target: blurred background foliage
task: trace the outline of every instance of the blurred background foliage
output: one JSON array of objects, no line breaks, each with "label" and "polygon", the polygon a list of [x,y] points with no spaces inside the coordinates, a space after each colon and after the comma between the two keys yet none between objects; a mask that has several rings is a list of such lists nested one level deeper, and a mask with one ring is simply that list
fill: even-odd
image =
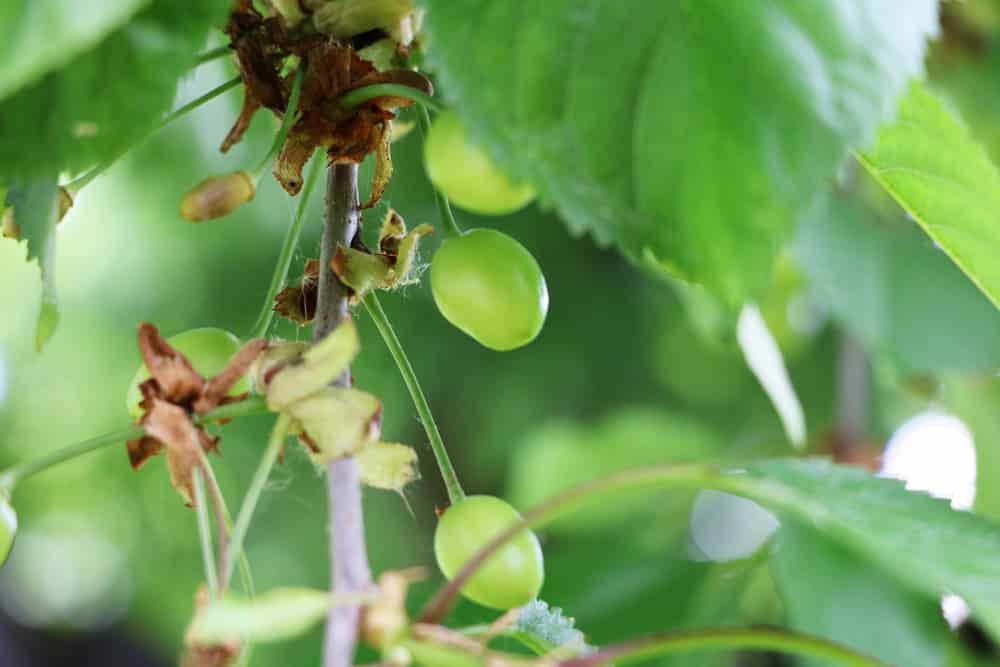
[{"label": "blurred background foliage", "polygon": [[[553,214],[535,205],[507,218],[482,218],[459,211],[464,227],[493,226],[515,236],[536,256],[547,276],[552,309],[536,342],[512,353],[492,353],[447,324],[435,309],[426,283],[382,298],[423,383],[467,490],[503,495],[522,509],[573,483],[617,468],[705,458],[741,460],[790,452],[774,410],[744,363],[727,313],[699,292],[638,269],[615,252],[572,237]],[[224,157],[215,150],[239,109],[240,94],[232,91],[144,142],[82,193],[61,227],[57,264],[62,324],[43,354],[32,349],[39,293],[36,265],[23,263],[24,247],[0,241],[0,466],[127,424],[124,392],[137,366],[136,325],[150,320],[168,335],[196,326],[220,326],[246,336],[262,300],[293,205],[268,177],[253,204],[211,225],[187,225],[177,215],[181,195],[203,177],[241,168],[264,154],[275,125],[260,114],[245,141]],[[978,461],[975,511],[1000,518],[1000,315],[913,223],[858,170],[847,164],[827,195],[812,207],[772,278],[762,309],[782,348],[809,423],[810,452],[876,466],[884,444],[908,418],[927,411],[956,415],[971,429]],[[644,631],[746,622],[782,623],[845,640],[860,648],[894,656],[902,666],[999,664],[994,649],[972,630],[951,633],[937,606],[894,586],[890,573],[871,571],[834,545],[822,548],[806,526],[783,526],[778,537],[759,547],[775,528],[771,514],[722,494],[665,495],[646,491],[611,507],[568,518],[542,532],[547,568],[544,600],[564,608],[594,644],[623,639]],[[11,561],[0,574],[2,664],[167,665],[177,654],[202,574],[194,516],[171,489],[162,457],[133,473],[122,445],[46,472],[19,487],[16,502],[23,524]],[[415,606],[438,584],[431,543],[435,512],[446,498],[405,388],[369,320],[357,312],[364,348],[353,370],[356,384],[385,401],[385,437],[417,446],[423,478],[402,497],[365,490],[369,549],[374,571],[425,564],[431,577],[413,591]],[[258,588],[327,585],[326,501],[323,481],[302,453],[292,449],[264,494],[247,542]],[[1000,11],[994,2],[945,3],[943,35],[931,53],[931,84],[962,113],[974,133],[1000,160]],[[396,174],[385,198],[411,224],[437,221],[432,195],[421,164],[420,138],[414,131],[393,145]],[[271,419],[254,417],[227,426],[215,470],[231,505],[237,505],[263,447]],[[859,424],[846,433],[838,396],[846,350],[859,350],[870,365]],[[295,642],[254,649],[260,665],[318,664],[319,630]],[[232,76],[231,66],[215,60],[183,80],[177,105]],[[317,195],[292,274],[317,253],[321,200]],[[776,657],[691,656],[670,664],[781,664]],[[463,621],[489,620],[489,612],[464,601],[454,615]],[[306,338],[307,332],[283,321],[272,333],[290,339]],[[366,214],[366,234],[376,233],[384,206]],[[955,459],[948,440],[939,440],[934,462]],[[440,239],[432,237],[422,250],[425,262]],[[823,572],[822,578],[801,576],[803,568]]]}]

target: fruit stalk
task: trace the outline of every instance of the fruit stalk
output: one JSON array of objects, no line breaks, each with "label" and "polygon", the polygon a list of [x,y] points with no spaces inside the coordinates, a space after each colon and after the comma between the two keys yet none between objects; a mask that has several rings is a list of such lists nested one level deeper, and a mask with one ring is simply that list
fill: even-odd
[{"label": "fruit stalk", "polygon": [[[367,558],[361,500],[361,489],[358,465],[353,456],[332,460],[328,465],[327,479],[330,508],[330,527],[329,531],[332,589],[338,593],[364,591],[371,585],[371,575]],[[357,228],[359,215],[358,166],[350,164],[336,164],[329,167],[321,253],[318,298],[313,333],[314,340],[322,339],[348,316],[348,292],[331,269],[330,262],[339,243],[349,247]],[[360,605],[332,607],[327,620],[323,662],[324,667],[350,667],[353,663],[360,616]],[[346,370],[334,383],[340,386],[350,386],[350,371]]]}]

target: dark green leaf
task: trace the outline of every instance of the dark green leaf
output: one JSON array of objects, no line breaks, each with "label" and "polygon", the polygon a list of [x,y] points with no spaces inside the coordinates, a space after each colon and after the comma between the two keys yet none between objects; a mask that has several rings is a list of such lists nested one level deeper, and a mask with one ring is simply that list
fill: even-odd
[{"label": "dark green leaf", "polygon": [[6,99],[0,109],[0,182],[22,181],[48,173],[63,171],[78,172],[94,164],[113,158],[153,128],[157,120],[170,106],[178,78],[191,68],[212,23],[223,19],[229,3],[222,0],[192,3],[175,0],[162,0],[134,16],[128,24],[112,33],[95,48]]},{"label": "dark green leaf", "polygon": [[[835,640],[890,664],[911,667],[940,667],[945,664],[945,649],[953,641],[936,599],[924,597],[899,587],[893,577],[806,527],[787,521],[780,530],[771,561],[771,569],[784,604],[788,624],[791,628]],[[837,667],[829,662],[809,661],[810,667]]]},{"label": "dark green leaf", "polygon": [[901,219],[890,221],[875,218],[841,197],[829,196],[816,206],[798,232],[796,251],[802,267],[811,280],[817,298],[870,349],[885,353],[905,372],[951,369],[994,368],[1000,360],[1000,313],[912,223]]},{"label": "dark green leaf", "polygon": [[931,0],[911,2],[903,13],[878,0],[839,0],[827,3],[707,0],[693,3],[553,0],[527,3],[504,0],[428,0],[429,59],[437,66],[445,91],[492,154],[513,173],[535,183],[543,197],[554,202],[571,228],[620,245],[632,256],[653,261],[706,286],[733,305],[765,286],[772,261],[794,220],[833,171],[849,145],[866,142],[879,122],[890,114],[909,77],[921,71],[925,37],[936,30],[936,3]]},{"label": "dark green leaf", "polygon": [[149,0],[117,0],[113,2],[85,3],[65,3],[30,0],[15,0],[0,4],[0,33],[5,37],[0,44],[0,61],[5,65],[0,71],[0,100],[51,70],[64,65],[82,52],[92,47],[109,32],[122,25]]},{"label": "dark green leaf", "polygon": [[14,222],[20,230],[20,238],[27,243],[27,260],[37,259],[41,273],[42,287],[42,299],[36,327],[36,349],[41,350],[54,332],[58,324],[59,318],[55,288],[55,265],[56,226],[59,213],[58,190],[55,178],[50,176],[33,181],[27,185],[11,187],[6,196],[6,204],[14,209]]},{"label": "dark green leaf", "polygon": [[948,591],[963,597],[984,626],[997,638],[1000,633],[1000,525],[969,513],[952,510],[947,501],[932,498],[926,494],[906,491],[901,482],[875,477],[860,469],[817,461],[776,460],[752,466],[745,471],[728,474],[717,487],[753,499],[771,509],[812,525],[819,533],[879,567],[902,585],[936,599]]},{"label": "dark green leaf", "polygon": [[981,145],[976,142],[957,118],[938,100],[921,86],[914,85],[900,107],[899,120],[879,132],[875,146],[859,157],[873,175],[996,306],[1000,307],[1000,264],[995,260],[1000,254],[1000,227],[996,223],[996,213],[1000,208],[1000,175]]}]

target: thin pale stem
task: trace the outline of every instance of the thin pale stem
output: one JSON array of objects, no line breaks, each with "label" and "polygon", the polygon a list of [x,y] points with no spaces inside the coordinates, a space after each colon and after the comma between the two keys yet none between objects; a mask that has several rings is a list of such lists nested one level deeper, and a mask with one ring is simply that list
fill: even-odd
[{"label": "thin pale stem", "polygon": [[289,100],[280,127],[273,140],[268,152],[261,161],[251,172],[254,182],[257,183],[266,168],[273,160],[284,144],[290,130],[298,118],[298,104],[305,75],[305,67],[300,67],[296,72]]},{"label": "thin pale stem", "polygon": [[[367,590],[371,585],[371,573],[368,563],[362,510],[360,474],[357,462],[352,456],[330,461],[327,467],[327,484],[330,508],[330,524],[329,535],[331,588],[338,593],[352,593]],[[360,218],[358,196],[358,165],[338,164],[328,168],[327,193],[320,258],[317,305],[313,331],[314,340],[321,340],[348,317],[348,290],[338,279],[330,264],[339,244],[349,246],[357,231]],[[323,667],[350,667],[353,663],[360,618],[360,605],[332,608],[327,619],[323,656]],[[333,384],[349,387],[351,373],[347,370]]]},{"label": "thin pale stem", "polygon": [[[108,446],[141,437],[145,432],[142,426],[136,425],[106,434],[62,448],[42,457],[16,465],[0,473],[0,488],[8,493],[20,482],[47,469],[82,455],[102,449]],[[240,402],[227,405],[194,417],[195,424],[203,424],[217,420],[264,414],[268,412],[265,400],[261,397],[252,397]]]},{"label": "thin pale stem", "polygon": [[883,662],[826,639],[777,628],[720,628],[675,632],[634,640],[603,648],[593,653],[557,662],[558,667],[596,667],[610,664],[623,665],[638,661],[644,661],[675,653],[709,649],[716,650],[770,650],[817,659],[833,661],[848,667],[887,667]]},{"label": "thin pale stem", "polygon": [[228,512],[222,492],[212,467],[206,456],[202,454],[201,470],[204,474],[205,482],[212,505],[216,521],[216,530],[218,538],[218,561],[220,567],[227,563],[227,551],[229,540],[229,529],[227,519]]},{"label": "thin pale stem", "polygon": [[397,366],[411,397],[427,436],[451,503],[455,504],[464,499],[465,495],[429,406],[414,370],[376,294],[373,290],[364,297],[363,302]]},{"label": "thin pale stem", "polygon": [[216,564],[212,541],[210,522],[208,514],[207,501],[205,490],[205,478],[203,468],[199,466],[193,470],[195,505],[202,557],[205,571],[205,579],[212,597],[218,595],[219,589],[219,583],[217,575]]},{"label": "thin pale stem", "polygon": [[[153,134],[190,112],[217,97],[240,83],[242,79],[238,76],[212,89],[208,92],[164,116],[161,120],[146,136]],[[126,147],[111,158],[100,164],[68,184],[64,187],[72,194],[75,194],[111,166],[134,146],[140,144],[142,139],[134,144]]]},{"label": "thin pale stem", "polygon": [[252,331],[250,339],[265,338],[273,320],[274,312],[274,300],[281,288],[285,284],[294,253],[304,224],[307,207],[319,175],[324,170],[325,160],[314,156],[312,164],[306,177],[305,183],[291,224],[287,230],[279,256],[264,303]]},{"label": "thin pale stem", "polygon": [[[434,194],[436,203],[440,218],[444,227],[445,236],[454,236],[461,235],[462,231],[457,222],[451,209],[449,199],[435,187]],[[431,124],[429,114],[426,107],[423,104],[417,105],[417,113],[418,125],[425,141],[427,139]]]},{"label": "thin pale stem", "polygon": [[272,469],[282,449],[291,419],[286,414],[280,414],[271,432],[267,446],[242,503],[230,536],[229,547],[221,575],[223,591],[228,587],[231,576],[236,560],[243,552],[243,544],[254,512]]},{"label": "thin pale stem", "polygon": [[441,108],[433,97],[422,91],[412,87],[400,84],[382,83],[357,88],[346,93],[339,98],[339,103],[342,108],[349,109],[379,97],[394,97],[408,99],[414,102],[439,112]]}]

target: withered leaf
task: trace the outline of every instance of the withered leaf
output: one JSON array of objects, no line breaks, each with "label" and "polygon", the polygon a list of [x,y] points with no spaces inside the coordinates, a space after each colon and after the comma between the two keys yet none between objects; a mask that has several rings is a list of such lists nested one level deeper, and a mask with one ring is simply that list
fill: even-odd
[{"label": "withered leaf", "polygon": [[408,233],[402,217],[395,211],[390,209],[381,228],[379,245],[381,252],[377,254],[339,245],[330,266],[341,281],[354,291],[355,298],[359,299],[372,289],[394,289],[417,281],[414,265],[420,239],[434,231],[430,225],[424,224],[418,226]]},{"label": "withered leaf", "polygon": [[[201,462],[203,454],[203,440],[198,427],[193,424],[187,412],[180,407],[159,399],[153,399],[153,406],[144,416],[142,422],[148,437],[156,438],[166,450],[167,462],[172,484],[184,499],[187,505],[192,506],[194,497],[193,484],[193,471]],[[130,455],[132,451],[131,441],[129,447]]]},{"label": "withered leaf", "polygon": [[400,492],[409,484],[419,478],[417,467],[417,453],[412,447],[397,443],[378,442],[374,443],[360,451],[357,456],[362,482],[371,487]]},{"label": "withered leaf", "polygon": [[186,357],[175,349],[160,335],[158,330],[154,325],[144,322],[140,324],[138,335],[138,346],[145,365],[156,382],[160,396],[171,403],[188,403],[201,393],[205,380],[193,367]]},{"label": "withered leaf", "polygon": [[293,404],[326,387],[345,370],[360,350],[360,342],[356,327],[352,320],[347,319],[320,341],[307,348],[300,357],[289,362],[285,368],[275,374],[268,384],[260,389],[265,392],[269,409],[276,411],[283,411]]},{"label": "withered leaf", "polygon": [[356,389],[335,387],[326,388],[299,399],[282,410],[295,419],[300,429],[307,434],[313,460],[320,465],[335,459],[360,452],[370,445],[378,441],[381,431],[382,403],[370,394]]},{"label": "withered leaf", "polygon": [[261,339],[256,339],[247,342],[229,361],[224,369],[216,376],[208,380],[201,394],[193,404],[193,408],[196,413],[203,414],[223,404],[242,399],[226,396],[230,390],[249,370],[253,363],[268,346],[268,341]]},{"label": "withered leaf", "polygon": [[276,295],[274,311],[303,327],[314,319],[317,305],[318,291],[319,261],[315,259],[309,259],[305,266],[305,272],[299,285],[286,287]]}]

